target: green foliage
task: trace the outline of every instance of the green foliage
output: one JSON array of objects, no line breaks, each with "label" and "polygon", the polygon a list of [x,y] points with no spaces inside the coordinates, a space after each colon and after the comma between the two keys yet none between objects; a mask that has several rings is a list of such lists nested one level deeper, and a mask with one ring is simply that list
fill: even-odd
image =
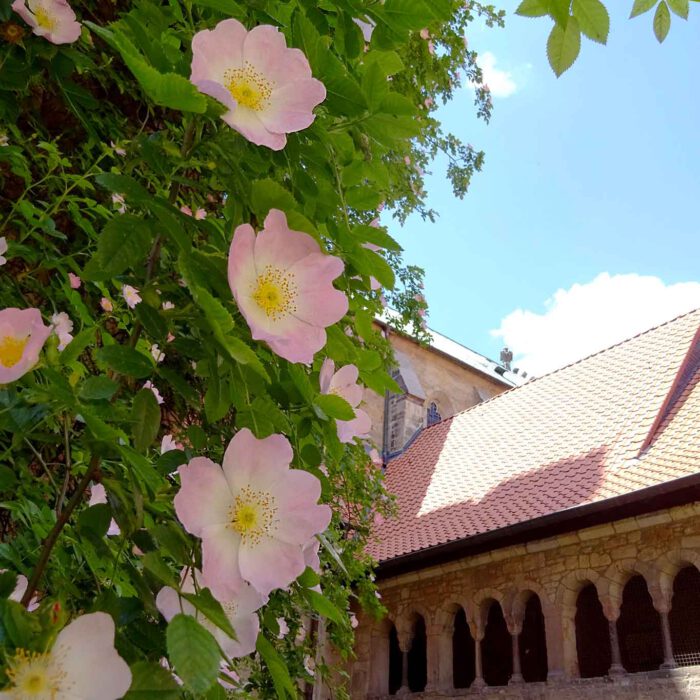
[{"label": "green foliage", "polygon": [[[62,312],[73,322],[72,339],[61,352],[53,334],[32,371],[0,388],[0,488],[2,492],[0,575],[0,675],[16,648],[45,650],[66,620],[94,609],[107,612],[115,620],[117,649],[133,670],[129,698],[222,698],[221,674],[235,670],[241,696],[296,698],[305,658],[316,656],[311,637],[298,634],[305,615],[325,622],[330,639],[345,659],[352,647],[351,605],[379,615],[366,547],[374,514],[392,511],[379,470],[368,466],[368,443],[339,443],[336,421],[353,419],[355,410],[340,396],[320,394],[319,371],[324,358],[358,367],[361,383],[379,393],[399,389],[390,377],[391,349],[373,321],[383,311],[381,294],[397,312],[395,327],[423,339],[422,270],[403,261],[399,244],[374,221],[382,207],[402,223],[413,212],[430,219],[422,177],[438,154],[446,154],[454,195],[464,196],[485,155],[443,130],[434,113],[436,102],[450,100],[461,78],[476,84],[476,114],[489,121],[492,100],[463,34],[477,15],[493,26],[502,24],[503,14],[490,6],[453,0],[324,1],[148,0],[72,3],[84,27],[77,42],[56,45],[35,34],[6,6],[0,7],[0,21],[20,29],[20,40],[0,42],[0,155],[0,236],[7,239],[0,308],[38,308],[45,322]],[[209,628],[237,635],[224,609],[206,587],[181,594],[199,618],[177,615],[166,626],[155,600],[164,585],[177,588],[183,570],[202,567],[201,540],[186,533],[175,517],[173,500],[180,487],[176,468],[198,456],[220,463],[231,436],[246,426],[259,438],[282,432],[294,447],[293,467],[314,473],[334,514],[329,530],[319,535],[321,571],[308,570],[286,590],[275,590],[261,612],[257,652],[243,659],[225,659]],[[293,230],[305,231],[346,266],[334,285],[348,297],[349,313],[327,332],[327,343],[309,366],[286,362],[253,337],[227,282],[227,258],[234,228],[249,223],[258,231],[271,208],[283,209]],[[256,146],[220,119],[224,109],[189,82],[192,36],[232,16],[249,28],[268,23],[280,28],[288,45],[303,51],[328,93],[309,128],[290,134],[282,151]],[[31,578],[42,604],[34,614],[8,599],[19,573]],[[88,488],[103,483],[108,503],[89,506]],[[368,44],[354,19],[377,25]],[[599,18],[587,16],[586,32],[601,32]],[[176,440],[179,448],[160,454],[163,439]],[[286,620],[291,632],[280,640],[278,617]],[[79,288],[70,286],[69,273],[82,278]],[[317,674],[327,677],[332,669],[320,663]],[[107,535],[113,518],[121,534]],[[141,300],[123,298],[131,287]]]},{"label": "green foliage", "polygon": [[[547,41],[547,54],[550,65],[557,77],[561,76],[576,60],[580,52],[580,35],[584,34],[587,38],[597,43],[606,44],[609,36],[610,22],[608,10],[600,0],[522,0],[515,13],[523,17],[537,18],[547,16],[555,22]],[[663,42],[668,34],[671,24],[671,16],[669,8],[678,16],[687,20],[689,13],[689,0],[634,0],[629,18],[634,18],[656,7],[653,20],[653,30],[658,42]],[[572,20],[576,21],[571,28]]]}]

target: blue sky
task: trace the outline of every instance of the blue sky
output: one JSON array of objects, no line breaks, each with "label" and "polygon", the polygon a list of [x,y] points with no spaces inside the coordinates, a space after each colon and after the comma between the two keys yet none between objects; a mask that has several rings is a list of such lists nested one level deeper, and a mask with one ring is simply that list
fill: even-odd
[{"label": "blue sky", "polygon": [[[545,47],[550,21],[519,18],[511,13],[518,3],[501,3],[508,12],[506,29],[473,28],[468,37],[471,47],[490,55],[491,66],[506,73],[492,78],[502,94],[516,87],[509,96],[494,96],[494,115],[488,126],[476,119],[468,86],[437,112],[445,127],[486,152],[486,164],[464,201],[454,199],[442,165],[438,160],[427,180],[429,204],[441,214],[435,225],[412,216],[403,229],[385,217],[386,222],[405,248],[406,260],[424,266],[431,327],[494,358],[504,343],[509,342],[523,364],[538,373],[608,345],[700,303],[700,128],[700,103],[697,67],[700,63],[700,6],[692,5],[688,23],[674,17],[670,37],[660,46],[651,32],[651,14],[627,21],[629,2],[613,10],[611,35],[606,48],[584,39],[580,59],[558,80],[547,65]],[[490,334],[510,315],[501,338]],[[572,345],[579,347],[578,355],[566,351]]]}]

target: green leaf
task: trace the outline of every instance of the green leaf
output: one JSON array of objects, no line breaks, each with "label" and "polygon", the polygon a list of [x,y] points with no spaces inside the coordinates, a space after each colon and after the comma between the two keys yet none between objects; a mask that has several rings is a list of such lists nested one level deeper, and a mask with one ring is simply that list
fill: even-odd
[{"label": "green leaf", "polygon": [[110,506],[103,503],[91,506],[83,510],[78,517],[78,526],[80,531],[89,531],[96,537],[101,538],[106,535],[112,516]]},{"label": "green leaf", "polygon": [[635,0],[631,11],[630,18],[633,18],[647,12],[656,5],[657,0]]},{"label": "green leaf", "polygon": [[0,465],[0,492],[9,490],[11,488],[15,485],[17,481],[17,477],[13,470],[9,467],[4,465]]},{"label": "green leaf", "polygon": [[99,400],[110,399],[118,389],[118,384],[112,380],[105,376],[92,376],[85,380],[82,384],[79,391],[79,397],[84,400]]},{"label": "green leaf", "polygon": [[345,623],[345,617],[335,605],[324,596],[316,591],[309,589],[305,589],[304,594],[313,609],[321,615],[339,624]]},{"label": "green leaf", "polygon": [[261,222],[273,207],[286,213],[298,207],[297,203],[292,194],[285,189],[278,183],[270,179],[263,179],[252,182],[251,193],[251,201],[253,210]]},{"label": "green leaf", "polygon": [[181,689],[171,674],[167,669],[156,663],[144,661],[139,661],[131,666],[132,682],[128,693],[124,696],[124,700],[179,700]]},{"label": "green leaf", "polygon": [[136,451],[144,453],[155,439],[159,430],[161,419],[161,410],[153,391],[147,388],[143,388],[137,393],[134,399],[131,415],[132,425],[132,432],[134,440],[134,447]]},{"label": "green leaf", "polygon": [[101,348],[96,354],[98,360],[106,365],[113,370],[119,373],[138,378],[146,378],[153,372],[154,364],[151,358],[130,347],[116,344]]},{"label": "green leaf", "polygon": [[144,301],[136,305],[134,312],[138,320],[141,322],[148,334],[157,339],[161,339],[166,337],[168,332],[168,326],[165,320],[159,311]]},{"label": "green leaf", "polygon": [[594,41],[605,44],[607,41],[610,25],[610,18],[607,10],[600,0],[573,0],[573,13],[578,21],[581,32]]},{"label": "green leaf", "polygon": [[179,613],[170,622],[167,627],[166,636],[168,656],[175,669],[176,674],[180,677],[187,687],[196,693],[205,693],[216,681],[218,674],[221,657],[218,645],[213,635],[201,626],[193,617]]},{"label": "green leaf", "polygon": [[159,106],[182,111],[198,113],[204,113],[207,108],[207,100],[188,79],[183,76],[173,73],[162,73],[149,65],[145,58],[125,35],[104,28],[89,21],[83,23],[99,36],[120,54],[124,62],[137,80],[146,94]]},{"label": "green leaf", "polygon": [[667,0],[668,4],[673,12],[677,15],[684,19],[688,20],[689,8],[689,0]]},{"label": "green leaf", "polygon": [[11,571],[3,571],[0,575],[0,598],[6,599],[14,592],[17,582],[17,574]]},{"label": "green leaf", "polygon": [[547,0],[523,0],[515,11],[515,14],[526,17],[539,17],[547,15],[549,13],[549,9]]},{"label": "green leaf", "polygon": [[353,235],[356,239],[371,243],[388,250],[400,252],[402,249],[399,243],[388,234],[384,228],[371,226],[362,224],[353,227],[352,231]]},{"label": "green leaf", "polygon": [[256,644],[256,649],[269,671],[279,700],[285,700],[289,697],[293,700],[297,699],[297,689],[289,674],[288,669],[284,660],[278,653],[269,641],[265,638],[263,634],[259,634]]},{"label": "green leaf", "polygon": [[569,13],[571,0],[548,0],[549,14],[552,19],[563,28],[567,26],[569,19]]},{"label": "green leaf", "polygon": [[229,619],[223,609],[219,601],[215,599],[208,588],[203,588],[196,594],[181,593],[181,596],[189,602],[207,618],[233,639],[237,639],[236,633]]},{"label": "green leaf", "polygon": [[177,588],[177,579],[171,570],[163,560],[159,553],[155,551],[148,551],[141,558],[144,569],[148,571],[156,577],[161,582],[173,588]]},{"label": "green leaf", "polygon": [[564,30],[558,23],[554,25],[549,36],[547,44],[547,53],[550,65],[557,77],[560,77],[575,61],[580,51],[580,45],[581,41],[578,21],[575,17],[571,17]]},{"label": "green leaf", "polygon": [[60,361],[63,366],[67,365],[77,360],[87,346],[95,342],[95,327],[85,329],[76,335],[63,352],[60,353]]},{"label": "green leaf", "polygon": [[122,194],[129,200],[135,203],[147,202],[152,196],[144,187],[131,177],[127,175],[108,172],[95,175],[95,181],[113,193]]},{"label": "green leaf", "polygon": [[348,421],[355,419],[355,412],[348,402],[340,396],[333,394],[319,394],[315,401],[315,406],[319,408],[326,416],[340,420]]},{"label": "green leaf", "polygon": [[129,214],[121,214],[107,222],[98,239],[96,255],[84,269],[83,274],[87,280],[96,281],[105,280],[118,275],[128,268],[143,265],[151,244],[151,232],[149,226],[139,217]]},{"label": "green leaf", "polygon": [[665,39],[670,29],[671,21],[670,12],[665,0],[662,0],[657,8],[653,21],[653,27],[654,33],[659,43],[662,43]]}]

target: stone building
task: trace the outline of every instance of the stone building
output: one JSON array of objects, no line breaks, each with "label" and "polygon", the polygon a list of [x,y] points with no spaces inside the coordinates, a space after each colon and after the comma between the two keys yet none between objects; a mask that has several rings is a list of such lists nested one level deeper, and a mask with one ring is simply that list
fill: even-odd
[{"label": "stone building", "polygon": [[398,516],[379,525],[371,551],[379,562],[377,581],[389,615],[380,621],[361,615],[350,678],[352,698],[382,698],[397,695],[569,700],[587,698],[700,699],[700,309],[569,366],[492,398],[422,430],[402,454],[389,462],[386,473],[387,488],[397,496]]},{"label": "stone building", "polygon": [[434,331],[430,331],[432,339],[429,345],[422,345],[407,335],[394,331],[385,322],[378,322],[381,329],[392,345],[397,363],[394,376],[403,393],[381,396],[368,390],[365,394],[365,409],[372,420],[371,439],[382,450],[385,461],[401,452],[424,427],[488,399],[523,382],[523,375],[506,369],[494,361]]}]

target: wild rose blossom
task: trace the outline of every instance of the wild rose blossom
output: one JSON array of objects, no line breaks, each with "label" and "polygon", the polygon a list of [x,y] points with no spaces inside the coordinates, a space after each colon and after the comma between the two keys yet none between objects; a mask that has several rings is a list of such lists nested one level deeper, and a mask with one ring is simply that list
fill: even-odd
[{"label": "wild rose blossom", "polygon": [[[236,634],[237,640],[233,639],[217,626],[199,613],[189,601],[180,597],[177,591],[170,587],[163,587],[156,596],[156,606],[168,623],[177,614],[182,613],[196,618],[216,639],[228,658],[239,658],[254,652],[260,625],[256,611],[267,602],[267,597],[262,595],[252,586],[245,584],[235,596],[229,599],[218,599]],[[196,593],[195,580],[200,588],[203,584],[201,572],[185,566],[181,573],[181,592],[186,593]]]},{"label": "wild rose blossom", "polygon": [[113,306],[112,302],[108,299],[104,297],[100,299],[100,305],[102,309],[106,312],[112,312],[113,310]]},{"label": "wild rose blossom", "polygon": [[0,133],[0,147],[5,147],[9,146],[9,137],[4,133]]},{"label": "wild rose blossom", "polygon": [[66,0],[16,0],[12,4],[12,9],[19,14],[30,27],[35,35],[44,37],[50,42],[56,44],[74,43],[79,37],[81,32],[81,25],[76,19],[76,15]]},{"label": "wild rose blossom", "polygon": [[321,491],[320,481],[308,472],[289,468],[293,455],[292,447],[284,436],[277,434],[259,440],[246,427],[237,433],[229,443],[223,458],[223,468],[206,458],[198,457],[179,468],[181,487],[174,500],[177,515],[187,531],[202,539],[203,581],[219,600],[232,599],[247,581],[265,596],[274,589],[286,587],[303,572],[305,565],[303,548],[315,534],[324,531],[330,522],[331,512],[329,506],[317,504]]},{"label": "wild rose blossom", "polygon": [[372,20],[368,21],[365,21],[358,18],[353,18],[352,20],[360,29],[363,35],[365,42],[369,43],[376,25]]},{"label": "wild rose blossom", "polygon": [[278,625],[279,631],[277,637],[279,639],[283,639],[289,631],[289,627],[284,617],[279,617],[275,619]]},{"label": "wild rose blossom", "polygon": [[121,157],[127,156],[126,155],[126,151],[124,148],[120,147],[112,141],[110,141],[110,145],[114,152]]},{"label": "wild rose blossom", "polygon": [[73,329],[73,323],[65,312],[61,312],[51,316],[51,322],[53,330],[59,341],[58,350],[62,352],[65,348],[73,339],[72,333]]},{"label": "wild rose blossom", "polygon": [[114,193],[111,198],[114,205],[115,203],[118,213],[125,213],[127,209],[124,196],[118,193]]},{"label": "wild rose blossom", "polygon": [[332,281],[343,272],[344,264],[340,258],[323,253],[318,243],[308,234],[289,229],[285,214],[273,208],[266,217],[263,230],[257,235],[248,223],[237,227],[230,247],[228,263],[228,281],[234,297],[251,330],[254,339],[266,341],[275,353],[291,362],[311,363],[314,354],[326,344],[326,328],[340,320],[348,309],[347,296],[333,287]]},{"label": "wild rose blossom", "polygon": [[142,299],[139,294],[139,290],[129,285],[123,285],[122,290],[122,295],[126,302],[128,307],[133,309],[136,305],[142,301]]},{"label": "wild rose blossom", "polygon": [[165,358],[165,353],[159,349],[158,344],[152,344],[150,350],[151,354],[153,357],[156,363],[161,363]]},{"label": "wild rose blossom", "polygon": [[131,670],[114,648],[115,626],[111,616],[103,612],[96,612],[78,617],[60,631],[50,651],[41,653],[19,649],[8,659],[6,672],[10,683],[0,694],[0,698],[30,700],[35,697],[39,700],[75,700],[79,698],[97,700],[118,700],[128,691],[132,680]]},{"label": "wild rose blossom", "polygon": [[146,389],[150,389],[153,393],[159,405],[163,404],[164,400],[162,396],[156,386],[149,380],[144,383],[143,388]]},{"label": "wild rose blossom", "polygon": [[[93,485],[91,488],[91,493],[88,505],[91,506],[99,504],[108,504],[107,494],[104,486],[98,483]],[[112,517],[107,533],[108,536],[115,536],[121,534],[120,528],[114,519]]]},{"label": "wild rose blossom", "polygon": [[200,91],[215,98],[230,110],[221,118],[254,144],[266,146],[273,150],[281,150],[286,144],[286,134],[302,130],[311,125],[315,117],[312,110],[326,98],[326,91],[323,83],[313,78],[308,61],[299,49],[287,48],[284,34],[271,25],[259,25],[248,31],[237,19],[225,19],[212,30],[204,30],[195,34],[192,41],[193,56],[190,79]]},{"label": "wild rose blossom", "polygon": [[7,260],[4,255],[8,249],[8,245],[5,237],[0,237],[0,267],[6,264]]},{"label": "wild rose blossom", "polygon": [[174,303],[170,301],[166,301],[162,303],[162,309],[167,311],[168,310],[173,310],[175,307]]},{"label": "wild rose blossom", "polygon": [[[14,601],[20,603],[28,586],[28,578],[20,573],[17,577],[15,589],[13,591],[9,596],[9,599]],[[39,605],[39,597],[34,593],[27,607],[27,611],[31,612],[37,609]],[[0,574],[5,573],[8,569],[0,569]],[[2,697],[2,693],[0,691],[0,697]]]},{"label": "wild rose blossom", "polygon": [[350,442],[356,437],[364,437],[371,428],[371,421],[368,414],[364,410],[357,408],[362,401],[364,390],[357,382],[359,374],[357,367],[351,364],[341,367],[336,373],[333,360],[326,358],[322,365],[319,378],[321,394],[335,394],[346,400],[355,411],[355,418],[348,421],[336,420],[338,437],[341,442],[346,443]]},{"label": "wild rose blossom", "polygon": [[81,278],[73,273],[69,272],[68,275],[70,287],[73,289],[79,289],[82,282]]},{"label": "wild rose blossom", "polygon": [[169,451],[176,450],[182,450],[183,446],[175,440],[172,434],[167,434],[163,436],[161,443],[160,453],[163,454]]},{"label": "wild rose blossom", "polygon": [[33,308],[27,309],[7,308],[0,311],[0,385],[15,381],[33,368],[39,360],[40,351],[51,333],[52,328],[44,325],[39,309]]}]

